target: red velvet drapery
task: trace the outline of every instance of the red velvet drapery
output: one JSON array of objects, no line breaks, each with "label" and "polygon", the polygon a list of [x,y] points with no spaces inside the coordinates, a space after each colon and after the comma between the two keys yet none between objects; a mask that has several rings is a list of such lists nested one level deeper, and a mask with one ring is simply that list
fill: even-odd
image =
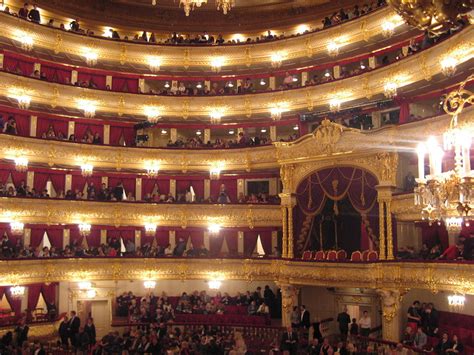
[{"label": "red velvet drapery", "polygon": [[74,129],[75,135],[77,140],[80,141],[84,138],[86,132],[89,130],[91,131],[94,136],[97,132],[103,141],[103,135],[104,127],[103,125],[99,123],[95,123],[88,121],[76,121],[75,126],[75,131]]},{"label": "red velvet drapery", "polygon": [[157,188],[157,193],[160,195],[168,195],[169,193],[169,180],[164,178],[143,178],[142,181],[142,200],[149,193],[151,194],[155,188],[155,184]]},{"label": "red velvet drapery", "polygon": [[234,177],[231,179],[226,179],[212,180],[210,186],[210,195],[213,202],[217,202],[220,189],[221,185],[224,185],[228,196],[229,196],[231,203],[236,203],[237,201],[237,179],[238,178]]},{"label": "red velvet drapery", "polygon": [[104,74],[100,74],[90,73],[82,71],[81,70],[78,74],[78,81],[82,83],[83,82],[93,82],[99,90],[100,89],[105,90],[106,88],[106,75]]},{"label": "red velvet drapery", "polygon": [[112,90],[115,91],[125,92],[132,93],[138,93],[138,78],[130,78],[113,76],[112,83]]},{"label": "red velvet drapery", "polygon": [[114,145],[117,146],[119,145],[132,146],[134,145],[135,135],[135,131],[133,127],[117,126],[111,126],[110,131],[110,145]]},{"label": "red velvet drapery", "polygon": [[54,127],[53,128],[56,136],[57,137],[61,131],[64,137],[66,137],[68,132],[68,121],[66,120],[47,118],[49,117],[38,117],[37,122],[36,136],[41,138],[43,134],[46,134],[50,125]]},{"label": "red velvet drapery", "polygon": [[72,70],[67,68],[56,67],[48,65],[42,65],[41,68],[42,74],[43,72],[46,76],[48,81],[63,84],[70,84],[71,80],[71,76]]}]

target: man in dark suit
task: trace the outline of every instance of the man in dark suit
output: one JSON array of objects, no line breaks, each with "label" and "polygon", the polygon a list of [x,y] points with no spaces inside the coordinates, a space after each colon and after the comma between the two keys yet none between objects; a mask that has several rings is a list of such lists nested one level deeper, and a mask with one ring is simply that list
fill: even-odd
[{"label": "man in dark suit", "polygon": [[305,305],[302,305],[300,308],[301,313],[300,326],[306,329],[309,329],[310,325],[310,314],[308,310],[306,310]]},{"label": "man in dark suit", "polygon": [[60,324],[58,333],[61,341],[61,345],[65,348],[68,348],[69,326],[69,320],[66,314]]},{"label": "man in dark suit", "polygon": [[16,327],[14,331],[16,335],[16,340],[18,347],[22,347],[23,343],[27,341],[29,328],[26,324],[26,322],[24,318],[22,318],[19,322],[18,326]]},{"label": "man in dark suit", "polygon": [[348,334],[349,329],[349,325],[351,322],[351,318],[347,311],[347,307],[345,305],[344,308],[342,312],[338,314],[337,318],[337,322],[338,322],[342,341],[346,341]]},{"label": "man in dark suit", "polygon": [[298,341],[298,336],[296,332],[295,333],[290,325],[288,328],[287,326],[287,331],[283,334],[280,348],[284,351],[288,351],[290,355],[296,355],[297,353]]},{"label": "man in dark suit", "polygon": [[70,341],[73,347],[76,347],[77,334],[79,333],[80,325],[80,318],[78,317],[77,316],[75,311],[71,311],[70,316],[71,314],[71,317],[68,324],[68,333]]}]

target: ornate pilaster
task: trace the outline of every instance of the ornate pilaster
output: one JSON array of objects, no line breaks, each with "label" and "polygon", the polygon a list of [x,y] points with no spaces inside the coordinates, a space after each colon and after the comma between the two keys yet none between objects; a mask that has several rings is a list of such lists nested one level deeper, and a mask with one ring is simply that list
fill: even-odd
[{"label": "ornate pilaster", "polygon": [[400,341],[400,336],[402,317],[404,313],[401,309],[401,304],[403,297],[403,295],[407,292],[396,289],[378,289],[377,292],[381,298],[382,320],[382,327],[383,339],[398,342]]},{"label": "ornate pilaster", "polygon": [[393,187],[389,185],[378,185],[377,188],[378,195],[377,198],[379,205],[379,260],[394,260],[393,239],[392,212],[391,209],[392,195],[392,191]]},{"label": "ornate pilaster", "polygon": [[298,305],[298,299],[299,289],[293,285],[287,284],[282,284],[278,286],[280,286],[282,298],[282,326],[286,327],[291,325],[291,314],[294,306]]},{"label": "ornate pilaster", "polygon": [[294,256],[294,252],[293,213],[293,209],[296,204],[296,199],[292,194],[288,193],[280,193],[282,213],[283,237],[282,257],[293,258]]},{"label": "ornate pilaster", "polygon": [[378,199],[379,207],[379,259],[381,260],[385,260],[386,258],[385,235],[385,210],[384,201],[380,199]]},{"label": "ornate pilaster", "polygon": [[288,239],[287,214],[287,210],[286,206],[281,205],[282,217],[282,257],[287,259],[288,255]]}]

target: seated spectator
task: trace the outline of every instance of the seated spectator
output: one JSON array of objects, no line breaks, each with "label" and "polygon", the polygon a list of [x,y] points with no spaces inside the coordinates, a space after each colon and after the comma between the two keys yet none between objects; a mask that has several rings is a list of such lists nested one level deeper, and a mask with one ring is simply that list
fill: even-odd
[{"label": "seated spectator", "polygon": [[247,311],[248,315],[256,315],[258,310],[257,306],[255,301],[251,301],[251,302],[248,307]]},{"label": "seated spectator", "polygon": [[41,21],[41,19],[39,11],[36,4],[33,4],[33,9],[30,10],[28,14],[28,19],[32,20],[31,21],[39,24]]},{"label": "seated spectator", "polygon": [[18,134],[17,129],[16,121],[14,117],[13,116],[9,116],[7,121],[3,130],[4,133],[9,134],[17,135]]},{"label": "seated spectator", "polygon": [[259,315],[269,315],[270,311],[268,305],[264,304],[266,303],[264,301],[258,308],[256,313]]},{"label": "seated spectator", "polygon": [[424,348],[427,343],[427,335],[424,333],[422,328],[420,327],[419,327],[415,336],[413,342],[414,347],[418,349],[424,349]]},{"label": "seated spectator", "polygon": [[451,346],[446,350],[446,353],[449,354],[461,354],[464,352],[464,348],[463,344],[459,341],[458,337],[455,333],[452,338]]}]

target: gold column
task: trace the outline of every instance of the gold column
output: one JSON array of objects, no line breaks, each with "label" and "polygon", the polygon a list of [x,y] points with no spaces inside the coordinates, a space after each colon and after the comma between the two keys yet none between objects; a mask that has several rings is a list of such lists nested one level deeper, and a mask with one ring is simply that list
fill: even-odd
[{"label": "gold column", "polygon": [[281,290],[282,300],[282,326],[286,327],[291,325],[291,314],[294,306],[298,304],[298,297],[299,289],[292,285],[288,284],[282,284],[277,286],[279,286]]},{"label": "gold column", "polygon": [[385,211],[384,204],[385,202],[383,200],[379,200],[379,259],[381,260],[385,260],[385,254],[386,256],[385,249]]},{"label": "gold column", "polygon": [[287,215],[287,210],[286,206],[281,206],[282,214],[282,230],[283,234],[282,239],[282,257],[284,258],[288,257],[288,235],[287,220],[288,222]]},{"label": "gold column", "polygon": [[392,226],[391,205],[391,200],[387,201],[386,202],[386,218],[387,224],[386,222],[387,228],[387,258],[388,260],[392,260],[394,259],[393,246],[393,230]]},{"label": "gold column", "polygon": [[403,298],[404,293],[400,292],[400,290],[394,289],[378,289],[377,292],[379,295],[381,300],[382,320],[382,339],[396,342],[400,342],[400,336],[402,321],[402,317],[404,314],[401,310],[401,302]]},{"label": "gold column", "polygon": [[288,208],[288,258],[293,258],[294,256],[294,245],[293,224],[293,206],[292,204],[286,208]]}]

